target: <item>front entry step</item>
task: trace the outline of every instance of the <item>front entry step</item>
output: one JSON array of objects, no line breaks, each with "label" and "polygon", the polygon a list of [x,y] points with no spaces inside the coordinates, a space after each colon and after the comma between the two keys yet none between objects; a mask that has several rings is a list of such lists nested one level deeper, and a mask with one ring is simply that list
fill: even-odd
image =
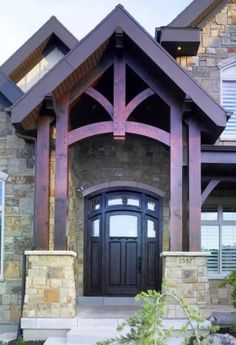
[{"label": "front entry step", "polygon": [[[116,327],[124,320],[120,319],[86,319],[78,321],[78,328],[73,328],[67,333],[66,337],[51,337],[47,339],[44,345],[96,345],[97,342],[113,337],[121,335],[121,332],[117,332]],[[179,330],[186,322],[186,320],[163,320],[164,328],[168,328],[173,327],[174,330]],[[180,345],[183,341],[183,337],[177,336],[173,336],[168,339],[166,345]],[[123,334],[127,333],[127,329],[123,330]]]}]

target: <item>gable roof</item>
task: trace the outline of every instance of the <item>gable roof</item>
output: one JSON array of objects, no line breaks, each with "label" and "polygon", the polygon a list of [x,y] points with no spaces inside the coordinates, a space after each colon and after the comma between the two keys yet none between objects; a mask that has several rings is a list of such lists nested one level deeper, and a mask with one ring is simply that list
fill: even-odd
[{"label": "gable roof", "polygon": [[[23,94],[24,94],[22,90],[13,83],[3,72],[0,67],[0,91],[1,99],[3,104],[2,105],[7,106],[11,105],[21,98]],[[1,106],[1,101],[0,100],[0,104]]]},{"label": "gable roof", "polygon": [[122,28],[125,33],[149,58],[154,63],[165,73],[166,77],[173,81],[178,88],[191,97],[193,101],[206,115],[214,123],[220,127],[225,127],[226,123],[226,115],[224,110],[203,90],[155,40],[149,35],[121,5],[118,5],[101,23],[82,40],[76,44],[74,48],[60,61],[11,108],[12,118],[12,123],[18,124],[26,118],[43,100],[45,95],[52,92],[68,78],[77,69],[88,59],[95,53],[98,55],[97,60],[101,56],[103,49],[118,26]]},{"label": "gable roof", "polygon": [[203,27],[205,22],[209,19],[209,16],[213,17],[215,14],[229,2],[229,0],[194,0],[175,18],[168,24],[168,27],[187,27],[191,26],[194,27],[198,26]]},{"label": "gable roof", "polygon": [[52,16],[41,28],[20,47],[11,57],[2,64],[1,68],[3,72],[11,78],[14,82],[18,82],[24,74],[28,72],[29,68],[37,57],[38,60],[43,54],[44,50],[51,41],[56,40],[65,47],[67,51],[71,50],[75,46],[78,41],[60,22],[55,16]]}]

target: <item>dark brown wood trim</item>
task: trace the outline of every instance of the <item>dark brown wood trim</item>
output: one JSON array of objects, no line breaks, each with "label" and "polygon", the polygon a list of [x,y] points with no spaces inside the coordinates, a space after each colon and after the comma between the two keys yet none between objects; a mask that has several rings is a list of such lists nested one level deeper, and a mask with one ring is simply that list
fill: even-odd
[{"label": "dark brown wood trim", "polygon": [[203,205],[205,201],[210,194],[220,182],[220,180],[210,180],[208,184],[202,193],[201,198],[201,205]]},{"label": "dark brown wood trim", "polygon": [[37,250],[47,250],[49,247],[49,175],[50,167],[49,169],[50,159],[50,128],[51,116],[39,116],[37,123],[37,133],[36,150],[35,185],[35,204],[34,227],[34,248]]},{"label": "dark brown wood trim", "polygon": [[182,122],[182,107],[177,102],[173,102],[171,106],[170,115],[170,126],[171,130],[170,145],[170,194],[171,192],[170,201],[170,251],[182,251],[182,188],[182,175],[183,153],[183,145]]},{"label": "dark brown wood trim", "polygon": [[201,182],[201,140],[200,125],[190,116],[189,123],[189,251],[200,251],[201,245]]},{"label": "dark brown wood trim", "polygon": [[236,164],[236,152],[223,152],[225,151],[217,152],[213,151],[207,152],[208,151],[203,151],[201,154],[201,161],[202,163],[217,164]]},{"label": "dark brown wood trim", "polygon": [[107,112],[110,116],[112,119],[113,117],[113,105],[109,102],[110,101],[106,98],[99,92],[95,89],[91,87],[90,87],[84,92],[98,102]]},{"label": "dark brown wood trim", "polygon": [[66,94],[60,101],[58,105],[56,124],[56,157],[55,180],[55,209],[54,242],[54,250],[65,250],[67,247],[66,226],[67,222],[67,212],[68,202],[67,198],[68,188],[68,125],[69,112],[68,101],[68,95]]},{"label": "dark brown wood trim", "polygon": [[161,129],[147,125],[146,124],[129,121],[127,121],[126,124],[126,132],[129,133],[136,134],[148,137],[158,141],[168,146],[170,146],[170,134]]},{"label": "dark brown wood trim", "polygon": [[151,96],[154,95],[154,91],[150,88],[148,88],[141,92],[130,101],[127,105],[125,109],[125,118],[128,119],[129,115],[133,112],[135,108],[145,100]]},{"label": "dark brown wood trim", "polygon": [[125,136],[125,110],[126,88],[126,64],[124,56],[121,57],[115,56],[114,65],[114,104],[114,115],[113,120],[114,128],[113,133],[115,138],[124,138]]},{"label": "dark brown wood trim", "polygon": [[111,121],[106,121],[102,122],[89,125],[84,126],[73,130],[68,133],[68,145],[72,145],[74,143],[86,138],[93,136],[102,134],[111,133],[113,132],[113,122]]},{"label": "dark brown wood trim", "polygon": [[107,70],[107,69],[111,67],[114,62],[113,58],[110,54],[106,54],[106,55],[102,57],[97,66],[89,73],[85,76],[83,80],[81,80],[76,84],[74,86],[69,92],[69,102],[70,108],[77,102],[79,98],[85,90],[96,83],[96,82]]}]

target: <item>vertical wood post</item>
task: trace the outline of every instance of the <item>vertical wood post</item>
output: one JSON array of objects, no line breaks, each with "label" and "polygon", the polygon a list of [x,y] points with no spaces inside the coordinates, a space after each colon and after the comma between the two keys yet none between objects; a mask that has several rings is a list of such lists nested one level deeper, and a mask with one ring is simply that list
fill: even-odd
[{"label": "vertical wood post", "polygon": [[194,118],[190,117],[189,122],[189,251],[200,251],[201,245],[201,134],[199,125]]},{"label": "vertical wood post", "polygon": [[50,150],[50,124],[51,120],[50,116],[45,115],[38,118],[37,125],[36,157],[35,186],[35,206],[34,229],[34,248],[37,250],[47,250],[49,246],[49,178]]},{"label": "vertical wood post", "polygon": [[126,89],[125,85],[126,71],[126,65],[124,56],[121,57],[115,56],[114,67],[114,104],[113,102],[114,108],[114,130],[113,128],[114,134],[114,138],[119,139],[123,139],[125,136],[125,109]]},{"label": "vertical wood post", "polygon": [[65,250],[67,246],[67,228],[67,212],[68,202],[67,198],[68,192],[68,142],[67,144],[68,136],[68,122],[69,114],[68,99],[68,95],[65,95],[60,101],[58,105],[57,113],[56,126],[56,157],[55,180],[55,212],[54,235],[54,250]]},{"label": "vertical wood post", "polygon": [[183,157],[182,118],[182,109],[181,105],[174,101],[171,106],[170,113],[170,128],[171,134],[170,157],[170,220],[170,251],[182,251],[182,201],[182,181],[183,177],[182,170]]}]

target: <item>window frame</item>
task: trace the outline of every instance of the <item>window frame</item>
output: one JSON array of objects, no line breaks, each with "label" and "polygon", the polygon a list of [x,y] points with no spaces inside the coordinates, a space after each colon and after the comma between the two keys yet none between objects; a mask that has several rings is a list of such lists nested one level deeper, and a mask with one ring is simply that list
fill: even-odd
[{"label": "window frame", "polygon": [[223,210],[224,206],[236,205],[236,202],[215,202],[213,201],[209,203],[205,203],[202,207],[207,206],[213,206],[213,205],[217,207],[217,220],[201,220],[201,226],[211,226],[213,225],[218,226],[219,230],[219,263],[218,272],[214,272],[212,273],[208,271],[208,274],[210,278],[222,278],[226,277],[229,273],[230,272],[223,272],[222,269],[222,230],[223,226],[227,225],[231,225],[236,226],[236,220],[232,221],[233,220],[224,220],[223,217]]},{"label": "window frame", "polygon": [[[221,65],[222,64],[218,64],[218,66],[220,69],[220,102],[221,104],[227,112],[227,110],[223,104],[223,82],[226,81],[235,81],[236,84],[236,72],[235,75],[224,77],[224,72],[227,70],[235,67],[236,69],[236,61],[232,61],[231,58],[227,64],[227,61],[225,61],[225,63]],[[229,137],[231,136],[225,136],[224,134],[226,130],[227,132],[227,122],[224,130],[221,134],[219,139],[221,140],[219,141],[228,141],[226,142],[236,141],[236,131],[234,135],[235,136]],[[235,109],[234,115],[236,116],[236,111]]]}]

